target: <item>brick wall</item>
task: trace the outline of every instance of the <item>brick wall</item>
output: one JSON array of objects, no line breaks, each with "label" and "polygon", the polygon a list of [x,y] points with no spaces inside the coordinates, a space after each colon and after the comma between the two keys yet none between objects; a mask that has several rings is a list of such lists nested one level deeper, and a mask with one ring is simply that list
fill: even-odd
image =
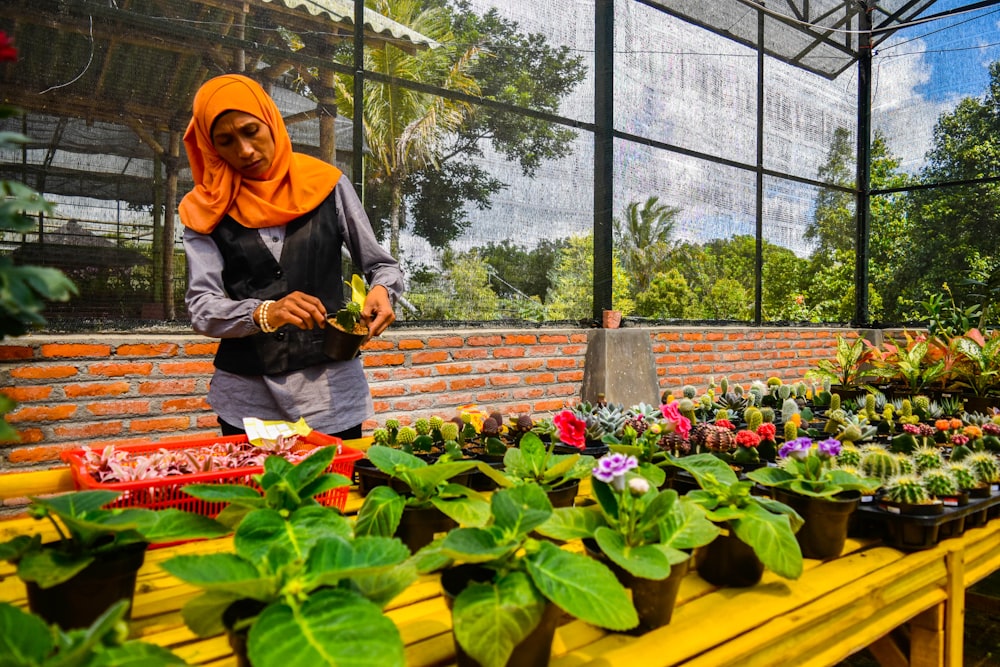
[{"label": "brick wall", "polygon": [[[217,433],[217,420],[205,400],[217,343],[193,334],[150,334],[34,335],[0,341],[0,389],[20,404],[7,418],[20,435],[19,442],[0,442],[0,471],[49,467],[58,463],[60,451],[71,446],[176,439]],[[506,413],[551,413],[578,400],[590,330],[542,328],[501,330],[462,330],[394,329],[367,345],[363,358],[369,377],[379,422],[392,415],[405,423],[422,414],[453,415],[456,407],[470,402]],[[785,381],[799,381],[816,360],[833,357],[838,329],[772,329],[729,327],[707,328],[663,327],[649,329],[661,389],[679,389],[684,383],[704,387],[709,377],[745,384],[774,375]]]}]

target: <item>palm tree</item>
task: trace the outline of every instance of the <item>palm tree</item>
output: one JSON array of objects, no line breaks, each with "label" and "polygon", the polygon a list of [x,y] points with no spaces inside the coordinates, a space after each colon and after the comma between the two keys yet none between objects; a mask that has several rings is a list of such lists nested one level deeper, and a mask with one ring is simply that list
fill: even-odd
[{"label": "palm tree", "polygon": [[615,245],[622,267],[632,278],[636,293],[640,293],[647,290],[656,274],[663,270],[672,246],[671,239],[680,209],[659,203],[657,196],[651,196],[640,206],[639,202],[632,202],[626,207],[624,220],[615,219]]},{"label": "palm tree", "polygon": [[[400,229],[406,226],[406,212],[403,192],[406,179],[415,170],[437,165],[444,139],[458,128],[471,111],[470,103],[451,100],[397,85],[366,80],[364,88],[364,132],[374,165],[367,177],[373,181],[387,185],[391,194],[390,220],[390,252],[398,258]],[[435,85],[466,94],[479,95],[479,87],[467,73],[479,50],[457,48],[448,44],[453,40],[450,23],[451,15],[444,7],[426,9],[420,0],[377,0],[365,3],[379,13],[437,41],[440,46],[411,55],[390,44],[378,49],[366,48],[364,66],[366,70],[380,73],[390,78]],[[342,115],[354,115],[353,78],[342,75],[337,78],[338,110]]]}]

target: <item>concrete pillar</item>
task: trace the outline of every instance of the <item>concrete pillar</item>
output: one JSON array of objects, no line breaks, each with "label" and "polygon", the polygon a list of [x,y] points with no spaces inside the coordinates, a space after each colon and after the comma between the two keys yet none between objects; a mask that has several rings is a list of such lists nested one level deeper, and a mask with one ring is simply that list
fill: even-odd
[{"label": "concrete pillar", "polygon": [[581,392],[581,400],[592,403],[598,400],[598,394],[604,394],[605,400],[610,403],[623,404],[626,408],[642,402],[651,405],[660,405],[660,394],[649,329],[641,328],[619,329],[590,329]]}]

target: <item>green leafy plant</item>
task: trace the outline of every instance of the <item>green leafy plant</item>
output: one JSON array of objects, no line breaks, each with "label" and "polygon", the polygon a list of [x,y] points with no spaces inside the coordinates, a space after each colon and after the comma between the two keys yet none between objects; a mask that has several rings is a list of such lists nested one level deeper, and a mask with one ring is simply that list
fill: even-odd
[{"label": "green leafy plant", "polygon": [[855,338],[852,342],[843,336],[838,336],[834,360],[826,359],[818,361],[816,367],[808,370],[805,375],[807,379],[822,381],[828,381],[832,384],[838,384],[845,389],[864,388],[863,379],[870,370],[869,364],[878,358],[879,351],[866,339],[862,337]]},{"label": "green leafy plant", "polygon": [[905,341],[898,342],[889,337],[882,344],[882,353],[875,363],[874,373],[877,377],[890,381],[901,382],[913,394],[918,394],[927,386],[942,378],[946,370],[946,362],[942,358],[932,362],[930,355],[931,350],[930,343],[922,337],[914,337],[904,331]]},{"label": "green leafy plant", "polygon": [[553,509],[544,491],[538,485],[527,484],[497,491],[491,498],[490,521],[483,527],[455,528],[442,539],[425,548],[438,558],[437,567],[459,564],[476,564],[492,574],[488,581],[470,584],[455,597],[452,613],[455,637],[463,649],[483,667],[499,667],[506,664],[514,647],[532,632],[541,621],[547,602],[553,603],[567,613],[586,622],[612,630],[621,631],[637,626],[638,618],[626,591],[605,565],[584,555],[559,548],[550,542],[530,538],[531,532],[545,523],[553,515]]},{"label": "green leafy plant", "polygon": [[810,437],[802,437],[783,444],[779,450],[779,466],[759,468],[746,474],[749,479],[765,486],[779,488],[806,496],[825,498],[831,498],[846,491],[857,491],[863,493],[874,493],[880,485],[879,479],[864,478],[850,471],[836,468],[836,458],[841,450],[841,443],[833,438],[814,443]]},{"label": "green leafy plant", "polygon": [[739,540],[751,547],[764,566],[782,577],[797,579],[802,573],[803,557],[794,533],[802,526],[802,518],[787,505],[766,497],[751,495],[752,481],[740,481],[730,466],[712,454],[699,454],[670,459],[670,463],[685,470],[694,477],[700,488],[685,495],[703,507],[709,520],[719,524],[725,524]]},{"label": "green leafy plant", "polygon": [[235,605],[247,605],[252,611],[232,629],[248,629],[248,660],[257,667],[328,664],[347,665],[404,665],[403,644],[395,625],[382,614],[382,608],[416,579],[416,568],[408,562],[410,551],[397,538],[355,535],[353,523],[334,509],[317,504],[311,496],[341,482],[341,476],[324,472],[329,461],[326,447],[295,466],[277,456],[267,458],[257,502],[245,492],[228,487],[213,491],[206,487],[184,487],[206,499],[228,501],[250,510],[243,515],[234,536],[232,553],[175,556],[161,564],[167,572],[205,591],[187,603],[181,612],[186,623],[198,636],[210,636],[224,630],[224,614]]},{"label": "green leafy plant", "polygon": [[118,491],[88,490],[47,498],[33,498],[28,511],[34,518],[50,520],[60,538],[54,542],[42,543],[42,534],[20,535],[0,545],[0,558],[17,564],[17,576],[24,581],[34,582],[43,589],[68,581],[96,560],[135,544],[162,543],[199,538],[218,537],[229,532],[225,526],[210,518],[175,509],[156,510],[140,508],[102,509],[120,496]]},{"label": "green leafy plant", "polygon": [[187,663],[166,649],[156,645],[139,641],[127,641],[128,631],[125,619],[129,603],[123,599],[103,613],[89,628],[66,631],[8,603],[0,603],[0,656],[0,663],[6,667],[119,667],[125,665],[140,665],[147,667],[186,665]]},{"label": "green leafy plant", "polygon": [[350,282],[345,282],[351,296],[341,309],[337,311],[332,319],[340,329],[348,333],[367,334],[368,330],[361,322],[362,311],[367,295],[367,288],[363,277],[354,273]]},{"label": "green leafy plant", "polygon": [[253,477],[260,491],[246,485],[228,484],[195,484],[183,486],[183,491],[206,502],[219,502],[228,503],[227,507],[217,516],[217,520],[234,529],[250,510],[266,508],[289,514],[298,508],[318,505],[315,496],[333,489],[351,485],[351,480],[337,473],[326,472],[338,452],[335,446],[319,448],[297,464],[293,464],[281,456],[270,456],[265,459],[264,472]]},{"label": "green leafy plant", "polygon": [[481,494],[463,485],[448,481],[456,476],[481,467],[478,461],[437,461],[431,464],[409,453],[385,446],[373,445],[367,451],[368,458],[378,469],[405,484],[410,493],[401,493],[389,486],[376,486],[366,495],[364,503],[358,513],[356,531],[359,535],[393,535],[398,527],[404,508],[435,508],[462,525],[481,526],[488,520],[489,504]]},{"label": "green leafy plant", "polygon": [[582,507],[556,508],[552,517],[537,529],[541,534],[561,540],[592,538],[609,559],[635,576],[647,579],[663,579],[670,575],[671,567],[688,559],[692,549],[709,543],[720,533],[718,527],[706,518],[704,509],[699,505],[678,495],[674,489],[660,491],[642,474],[637,458],[616,453],[602,456],[593,472],[592,487],[598,503]]},{"label": "green leafy plant", "polygon": [[481,465],[480,470],[493,479],[503,488],[527,484],[536,484],[546,491],[586,478],[594,466],[594,457],[580,454],[554,454],[552,450],[555,438],[546,446],[535,432],[528,432],[522,436],[517,447],[508,448],[504,456],[504,471],[499,471],[487,466]]},{"label": "green leafy plant", "polygon": [[1000,332],[992,332],[987,338],[976,328],[952,339],[951,344],[960,357],[952,370],[958,386],[967,389],[976,396],[985,396],[1000,390]]}]

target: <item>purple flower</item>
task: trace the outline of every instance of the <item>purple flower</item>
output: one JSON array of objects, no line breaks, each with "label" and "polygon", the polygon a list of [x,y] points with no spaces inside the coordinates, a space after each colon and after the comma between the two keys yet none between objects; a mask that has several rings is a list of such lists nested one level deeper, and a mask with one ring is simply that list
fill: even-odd
[{"label": "purple flower", "polygon": [[783,444],[779,450],[779,455],[782,459],[790,457],[800,461],[805,459],[808,455],[812,446],[812,440],[808,437],[800,437]]},{"label": "purple flower", "polygon": [[841,442],[833,438],[829,438],[818,442],[817,445],[819,452],[820,459],[827,459],[835,457],[839,455],[841,451]]},{"label": "purple flower", "polygon": [[602,457],[597,461],[597,465],[592,472],[593,476],[604,483],[611,484],[618,491],[624,490],[624,477],[627,471],[638,467],[638,459],[634,456],[629,456],[619,453],[611,453]]}]

